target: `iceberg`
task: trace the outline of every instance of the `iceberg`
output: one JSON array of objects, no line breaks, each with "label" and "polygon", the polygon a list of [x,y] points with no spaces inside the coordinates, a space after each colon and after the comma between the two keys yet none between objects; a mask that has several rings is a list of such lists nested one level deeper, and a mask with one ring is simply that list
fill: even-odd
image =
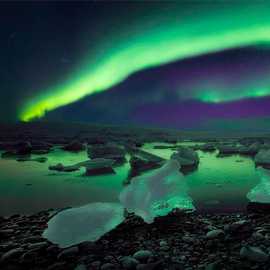
[{"label": "iceberg", "polygon": [[260,167],[260,168],[257,169],[260,176],[260,182],[255,187],[251,189],[247,195],[247,197],[251,202],[266,203],[270,203],[270,174],[269,170],[264,169]]},{"label": "iceberg", "polygon": [[257,166],[260,165],[267,168],[270,164],[270,149],[263,149],[259,151],[256,155],[254,161],[255,159],[255,163]]},{"label": "iceberg", "polygon": [[56,215],[49,220],[48,224],[48,228],[44,231],[43,236],[50,241],[58,245],[62,248],[68,247],[72,245],[78,244],[84,241],[94,241],[98,239],[107,232],[114,228],[124,220],[123,207],[118,203],[100,203],[93,203],[82,206],[61,211]]},{"label": "iceberg", "polygon": [[185,177],[183,175],[179,170],[180,166],[179,162],[177,160],[171,159],[164,164],[161,168],[151,171],[151,172],[131,179],[131,183],[123,189],[119,196],[119,199],[124,208],[126,208],[128,212],[133,213],[143,218],[145,222],[150,223],[153,221],[156,216],[165,216],[171,211],[176,208],[187,209],[193,210],[194,208],[192,199],[188,194],[188,189]]},{"label": "iceberg", "polygon": [[178,161],[182,167],[187,166],[197,166],[199,163],[199,158],[198,153],[190,148],[182,146],[177,149],[177,152],[176,152],[171,155],[171,159],[174,159]]}]

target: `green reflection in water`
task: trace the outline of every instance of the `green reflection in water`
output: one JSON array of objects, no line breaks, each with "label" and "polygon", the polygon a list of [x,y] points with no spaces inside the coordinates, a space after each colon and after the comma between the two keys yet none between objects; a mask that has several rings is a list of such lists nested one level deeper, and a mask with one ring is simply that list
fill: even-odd
[{"label": "green reflection in water", "polygon": [[[190,194],[195,202],[195,207],[206,210],[219,210],[234,211],[244,209],[247,203],[246,194],[260,181],[259,176],[255,167],[254,162],[251,158],[237,155],[234,155],[221,158],[216,157],[217,152],[208,153],[206,152],[198,151],[200,158],[199,169],[186,176],[190,190]],[[172,149],[153,149],[152,147],[151,152],[165,158],[169,158],[172,152]],[[199,144],[194,142],[187,144],[190,145]],[[150,143],[147,147],[151,148]]]},{"label": "green reflection in water", "polygon": [[[78,206],[93,202],[118,202],[118,196],[122,188],[122,182],[127,178],[129,167],[128,163],[115,169],[117,174],[91,177],[82,176],[84,169],[71,173],[59,173],[48,170],[48,165],[60,162],[66,165],[70,165],[80,161],[86,160],[87,156],[85,152],[78,153],[71,153],[62,151],[58,149],[48,154],[48,162],[44,163],[28,162],[18,162],[14,160],[10,160],[0,159],[0,215],[7,215],[17,213],[31,213],[50,208],[57,208],[71,206]],[[251,158],[235,155],[221,158],[217,158],[215,153],[206,153],[199,151],[200,161],[198,170],[186,176],[190,195],[194,201],[195,206],[200,209],[209,210],[230,210],[235,211],[244,208],[247,202],[246,195],[259,181],[259,177],[256,171],[253,160]],[[165,158],[169,158],[173,151],[170,149],[153,149],[153,144],[146,144],[144,148],[150,152],[156,154]],[[185,145],[195,144],[193,142],[186,142]],[[162,145],[160,142],[154,145]],[[27,184],[33,184],[28,187]]]},{"label": "green reflection in water", "polygon": [[127,163],[123,166],[115,168],[116,174],[90,177],[82,176],[84,169],[76,172],[68,173],[49,171],[47,166],[61,162],[66,165],[70,165],[87,159],[87,152],[73,153],[66,152],[58,149],[48,154],[48,162],[44,163],[30,162],[17,162],[16,160],[0,159],[0,169],[1,173],[0,178],[0,215],[8,215],[16,213],[31,213],[50,208],[58,208],[70,206],[77,206],[86,204],[92,202],[114,202],[118,201],[118,194],[122,187],[122,183],[127,177],[129,165]]}]

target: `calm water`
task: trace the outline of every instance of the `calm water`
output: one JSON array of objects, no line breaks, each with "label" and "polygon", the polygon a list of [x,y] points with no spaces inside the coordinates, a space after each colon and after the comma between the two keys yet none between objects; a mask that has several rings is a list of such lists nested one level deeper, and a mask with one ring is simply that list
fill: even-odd
[{"label": "calm water", "polygon": [[[71,173],[64,173],[49,171],[47,166],[61,162],[66,165],[70,165],[87,159],[86,153],[82,152],[78,154],[66,152],[57,149],[47,155],[48,159],[47,163],[27,162],[18,162],[14,160],[0,159],[0,215],[9,215],[17,213],[23,213],[27,214],[50,208],[58,208],[70,206],[78,206],[93,202],[118,202],[118,195],[122,187],[122,182],[127,178],[129,167],[128,163],[115,169],[116,174],[112,175],[98,176],[90,177],[82,176],[84,169]],[[217,158],[216,152],[210,153],[206,153],[198,151],[200,158],[200,162],[198,170],[186,176],[191,195],[197,208],[201,210],[212,211],[235,211],[244,209],[247,203],[246,194],[260,181],[253,162],[251,158],[234,155],[229,157]],[[150,152],[168,159],[173,151],[169,149],[154,149],[152,144],[146,144],[144,149]],[[155,145],[161,145],[160,142]]]}]

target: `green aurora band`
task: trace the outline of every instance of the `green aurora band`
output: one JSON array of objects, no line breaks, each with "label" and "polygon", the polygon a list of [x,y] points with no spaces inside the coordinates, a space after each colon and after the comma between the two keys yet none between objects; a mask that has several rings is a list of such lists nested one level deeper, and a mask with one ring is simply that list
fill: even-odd
[{"label": "green aurora band", "polygon": [[[90,48],[78,70],[73,73],[61,84],[45,89],[25,103],[19,115],[20,120],[26,121],[43,116],[46,112],[76,101],[88,95],[104,91],[126,79],[130,75],[141,70],[166,64],[170,62],[236,47],[268,45],[270,41],[270,5],[264,3],[253,5],[244,4],[240,5],[233,4],[222,7],[218,6],[211,8],[205,8],[198,13],[191,14],[182,12],[179,16],[179,9],[173,8],[169,9],[170,15],[164,18],[165,14],[155,14],[151,17],[144,17],[131,22],[126,28],[123,35],[119,28],[119,35],[114,31],[102,42],[97,42],[95,48]],[[225,97],[218,97],[218,93],[205,93],[195,98],[209,102],[220,102],[247,97],[265,96],[270,94],[270,89],[248,90],[238,93],[230,93]]]}]

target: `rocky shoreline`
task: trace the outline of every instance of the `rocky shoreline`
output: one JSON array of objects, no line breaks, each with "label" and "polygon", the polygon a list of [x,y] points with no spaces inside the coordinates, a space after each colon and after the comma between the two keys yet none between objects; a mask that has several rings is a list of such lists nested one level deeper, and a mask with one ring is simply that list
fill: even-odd
[{"label": "rocky shoreline", "polygon": [[43,238],[42,234],[51,216],[51,211],[44,211],[30,216],[14,215],[7,218],[0,218],[0,269],[33,269],[64,270],[74,269],[78,270],[89,269],[99,269],[103,270],[114,269],[208,269],[269,269],[270,265],[269,255],[270,251],[270,214],[262,213],[209,214],[189,213],[178,211],[172,212],[168,216],[156,218],[152,224],[146,224],[141,218],[131,215],[121,224],[95,242],[84,242],[78,245],[63,249]]}]

